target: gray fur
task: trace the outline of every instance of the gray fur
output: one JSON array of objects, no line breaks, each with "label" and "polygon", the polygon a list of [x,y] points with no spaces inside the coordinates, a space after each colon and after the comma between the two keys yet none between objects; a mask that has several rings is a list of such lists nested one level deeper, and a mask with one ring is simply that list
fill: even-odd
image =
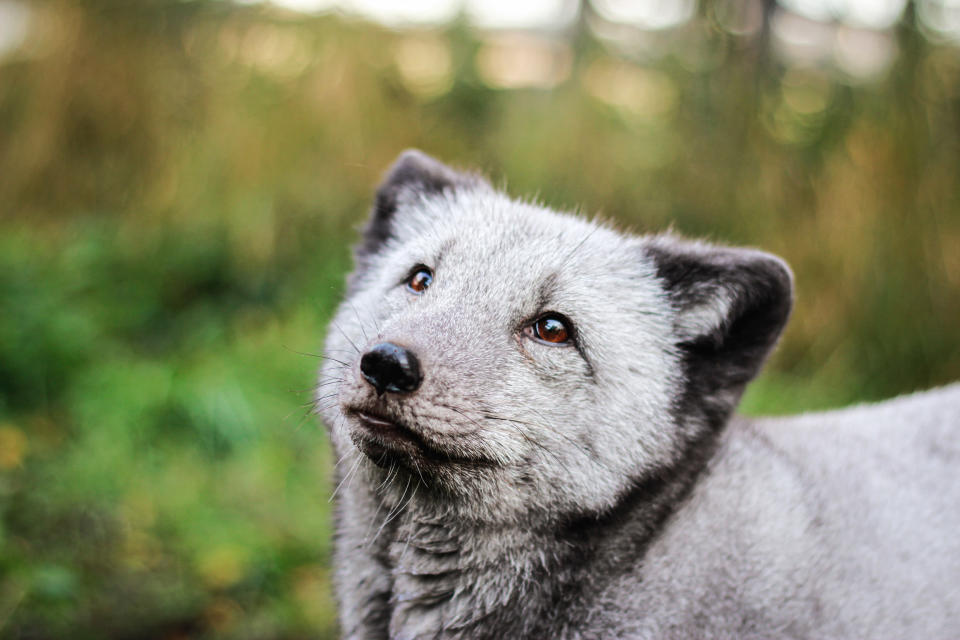
[{"label": "gray fur", "polygon": [[[667,235],[634,238],[581,218],[510,199],[477,177],[456,172],[417,152],[405,152],[387,175],[357,253],[357,267],[328,335],[318,399],[338,457],[335,577],[343,636],[352,638],[956,638],[960,629],[960,385],[862,408],[773,420],[730,417],[743,390],[779,336],[790,309],[792,281],[785,263],[763,252],[710,246]],[[361,353],[386,340],[415,351],[425,375],[414,393],[377,395],[358,372]],[[530,338],[523,328],[548,311],[561,313],[574,323],[574,345],[550,346]],[[391,444],[361,425],[356,410],[374,412],[406,427],[412,437]],[[420,296],[407,291],[403,282],[418,264],[434,270],[434,283]]]}]

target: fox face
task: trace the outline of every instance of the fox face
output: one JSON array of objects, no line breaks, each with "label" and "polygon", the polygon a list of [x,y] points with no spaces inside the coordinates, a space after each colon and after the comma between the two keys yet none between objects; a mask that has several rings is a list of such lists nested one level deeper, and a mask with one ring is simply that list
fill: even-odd
[{"label": "fox face", "polygon": [[570,522],[606,514],[631,491],[650,491],[680,464],[695,465],[720,429],[782,330],[790,309],[792,281],[784,262],[766,253],[687,242],[671,235],[631,236],[586,219],[509,198],[476,175],[457,172],[420,153],[409,150],[398,159],[379,188],[371,216],[355,253],[356,270],[349,278],[346,297],[329,328],[317,399],[343,467],[354,469],[358,480],[382,488],[396,503],[403,499],[427,501],[453,516],[484,522]]}]

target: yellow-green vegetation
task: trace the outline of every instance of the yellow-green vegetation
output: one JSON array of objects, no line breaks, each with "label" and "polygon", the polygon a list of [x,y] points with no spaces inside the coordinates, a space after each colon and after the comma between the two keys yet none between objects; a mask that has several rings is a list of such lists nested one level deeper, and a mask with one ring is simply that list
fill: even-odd
[{"label": "yellow-green vegetation", "polygon": [[224,2],[49,0],[32,4],[28,37],[0,61],[0,636],[14,638],[323,638],[337,634],[329,577],[331,458],[321,424],[308,413],[324,326],[341,292],[354,228],[362,219],[379,175],[401,149],[414,145],[456,165],[481,168],[516,195],[536,195],[552,207],[598,212],[638,231],[665,229],[768,249],[787,258],[797,274],[797,308],[780,350],[744,402],[747,412],[792,412],[879,398],[960,379],[960,54],[955,47],[928,42],[913,25],[913,4],[892,34],[899,55],[885,76],[855,82],[828,68],[784,64],[763,34],[738,37],[718,27],[713,2],[703,3],[696,19],[640,53],[619,53],[591,32],[589,4],[568,32],[495,38],[458,21],[442,29],[394,31],[334,15],[311,17]]}]

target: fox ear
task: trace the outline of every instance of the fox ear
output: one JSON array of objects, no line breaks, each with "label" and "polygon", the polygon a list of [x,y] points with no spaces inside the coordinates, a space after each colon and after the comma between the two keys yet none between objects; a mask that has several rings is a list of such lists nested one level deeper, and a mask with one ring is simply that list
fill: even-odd
[{"label": "fox ear", "polygon": [[398,210],[405,200],[413,200],[424,195],[434,195],[460,188],[478,187],[487,183],[478,175],[456,171],[431,157],[415,149],[408,149],[401,154],[387,172],[383,181],[377,189],[375,200],[371,215],[363,233],[363,240],[359,250],[360,257],[375,254],[385,242],[394,235],[395,219]]},{"label": "fox ear", "polygon": [[755,376],[783,330],[792,306],[793,279],[789,267],[780,258],[757,250],[721,247],[680,240],[670,236],[660,236],[650,241],[647,250],[674,310],[674,333],[677,346],[683,354],[686,380],[684,410],[698,409],[709,422],[719,426],[734,408],[746,384]]}]

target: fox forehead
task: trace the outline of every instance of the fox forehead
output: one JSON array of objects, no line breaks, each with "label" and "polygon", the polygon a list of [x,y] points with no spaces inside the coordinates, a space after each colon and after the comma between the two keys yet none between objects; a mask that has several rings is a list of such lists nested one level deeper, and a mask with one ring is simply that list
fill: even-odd
[{"label": "fox forehead", "polygon": [[420,198],[406,205],[412,209],[401,216],[394,235],[380,251],[381,265],[388,272],[379,272],[377,281],[381,282],[392,273],[392,281],[399,281],[414,267],[423,265],[435,270],[437,279],[434,286],[466,295],[472,292],[488,298],[492,296],[534,302],[541,307],[566,299],[568,303],[586,302],[600,295],[617,295],[645,299],[649,306],[664,306],[664,301],[657,298],[654,268],[642,256],[638,239],[624,235],[604,225],[573,214],[558,213],[532,203],[519,202],[493,191],[461,191]]},{"label": "fox forehead", "polygon": [[607,242],[606,249],[625,243],[624,236],[580,215],[555,212],[535,203],[512,199],[503,193],[487,189],[445,191],[439,194],[420,194],[401,205],[401,214],[396,217],[395,238],[397,246],[423,241],[440,244],[463,241],[487,257],[498,252],[535,245],[539,253],[531,252],[528,248],[524,253],[542,257],[551,255],[551,250],[556,248],[558,257],[563,248],[572,248],[583,243],[587,237],[599,234]]}]

